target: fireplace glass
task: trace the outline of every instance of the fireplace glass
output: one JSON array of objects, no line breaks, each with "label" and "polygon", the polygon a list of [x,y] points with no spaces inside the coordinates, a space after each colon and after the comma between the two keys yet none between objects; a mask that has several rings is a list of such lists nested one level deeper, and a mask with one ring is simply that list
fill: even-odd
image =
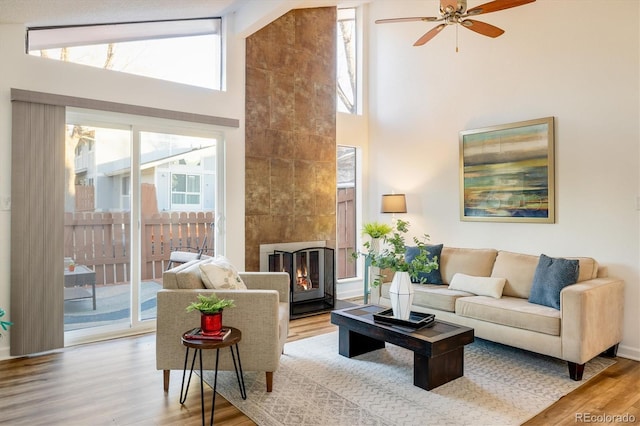
[{"label": "fireplace glass", "polygon": [[280,271],[287,272],[290,277],[290,314],[292,318],[312,313],[333,309],[335,301],[335,262],[333,249],[324,247],[311,247],[291,252],[276,250],[269,257],[269,271],[274,272]]}]

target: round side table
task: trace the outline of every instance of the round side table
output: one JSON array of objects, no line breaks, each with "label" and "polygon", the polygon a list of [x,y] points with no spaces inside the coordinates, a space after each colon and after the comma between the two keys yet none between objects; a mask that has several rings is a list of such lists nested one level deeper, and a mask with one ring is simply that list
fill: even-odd
[{"label": "round side table", "polygon": [[[221,348],[229,347],[231,352],[237,379],[241,396],[244,400],[247,398],[240,357],[238,349],[238,343],[241,339],[241,332],[238,328],[222,326],[231,330],[231,333],[223,340],[197,339],[184,337],[192,331],[190,330],[182,334],[181,342],[186,348],[183,375],[181,387],[180,402],[182,405],[186,401],[188,390],[197,355],[199,359],[200,373],[201,408],[202,414],[202,425],[204,426],[205,422],[204,395],[204,381],[202,371],[202,350],[216,349],[216,357],[211,414],[210,425],[214,424],[214,412],[216,395],[219,352]],[[185,380],[190,348],[194,349],[188,380],[185,388]]]}]

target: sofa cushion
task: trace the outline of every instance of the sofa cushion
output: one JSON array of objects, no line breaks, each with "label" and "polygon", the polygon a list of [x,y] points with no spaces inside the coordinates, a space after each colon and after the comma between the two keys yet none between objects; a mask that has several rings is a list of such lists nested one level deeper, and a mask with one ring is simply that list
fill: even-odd
[{"label": "sofa cushion", "polygon": [[211,289],[223,289],[246,290],[247,288],[234,266],[229,261],[225,256],[217,256],[208,262],[199,264],[203,283],[205,287]]},{"label": "sofa cushion", "polygon": [[[411,278],[412,282],[416,283],[431,284],[444,284],[442,278],[439,265],[440,265],[440,261],[443,244],[439,244],[437,245],[427,245],[429,255],[429,259],[437,258],[438,268],[426,273],[419,273],[417,279]],[[406,246],[405,259],[407,263],[412,262],[414,258],[418,255],[419,251],[418,247],[414,246]]]},{"label": "sofa cushion", "polygon": [[440,262],[440,271],[444,283],[450,283],[455,273],[462,273],[474,276],[490,276],[498,250],[492,249],[456,248],[443,246]]},{"label": "sofa cushion", "polygon": [[[465,291],[453,290],[441,285],[421,284],[417,284],[413,286],[414,290],[414,294],[413,305],[427,308],[431,308],[443,311],[454,312],[456,300],[462,297],[469,297],[474,295]],[[388,285],[387,287],[386,296],[383,291],[384,297],[388,297]]]},{"label": "sofa cushion", "polygon": [[539,262],[535,272],[529,302],[551,307],[560,310],[560,293],[564,287],[576,283],[579,275],[579,261],[575,259],[554,258],[541,254]]},{"label": "sofa cushion", "polygon": [[556,336],[560,336],[560,311],[548,307],[530,303],[525,299],[514,297],[504,296],[500,299],[483,296],[459,298],[456,302],[455,313],[461,316],[503,325]]},{"label": "sofa cushion", "polygon": [[599,266],[596,260],[592,258],[586,257],[567,257],[567,259],[579,261],[579,273],[578,277],[577,282],[579,282],[599,277],[598,276]]},{"label": "sofa cushion", "polygon": [[490,275],[493,277],[499,277],[507,279],[503,292],[504,296],[520,297],[526,299],[529,297],[534,274],[539,260],[539,256],[503,251],[499,251],[492,271]]},{"label": "sofa cushion", "polygon": [[506,281],[504,278],[490,277],[479,277],[458,273],[456,273],[453,278],[448,288],[454,290],[459,290],[471,293],[477,295],[489,296],[495,298],[501,298]]}]

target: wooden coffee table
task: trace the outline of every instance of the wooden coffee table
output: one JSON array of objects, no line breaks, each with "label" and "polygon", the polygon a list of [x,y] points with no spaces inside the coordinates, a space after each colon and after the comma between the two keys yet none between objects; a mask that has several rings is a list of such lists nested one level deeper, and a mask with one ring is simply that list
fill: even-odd
[{"label": "wooden coffee table", "polygon": [[386,342],[414,351],[414,385],[426,390],[430,390],[455,379],[463,376],[464,345],[474,342],[474,329],[436,320],[433,326],[416,330],[405,327],[384,325],[374,321],[373,315],[389,308],[373,305],[357,306],[331,312],[331,322],[339,327],[339,354],[350,358],[375,350],[384,348]]}]

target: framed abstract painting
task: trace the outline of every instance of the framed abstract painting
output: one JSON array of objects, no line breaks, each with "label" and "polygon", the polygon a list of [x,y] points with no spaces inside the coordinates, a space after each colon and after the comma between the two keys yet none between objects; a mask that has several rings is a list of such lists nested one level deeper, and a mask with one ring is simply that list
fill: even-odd
[{"label": "framed abstract painting", "polygon": [[463,221],[555,223],[554,174],[554,117],[538,119],[471,130],[461,131],[459,135],[460,151],[460,214]]}]

